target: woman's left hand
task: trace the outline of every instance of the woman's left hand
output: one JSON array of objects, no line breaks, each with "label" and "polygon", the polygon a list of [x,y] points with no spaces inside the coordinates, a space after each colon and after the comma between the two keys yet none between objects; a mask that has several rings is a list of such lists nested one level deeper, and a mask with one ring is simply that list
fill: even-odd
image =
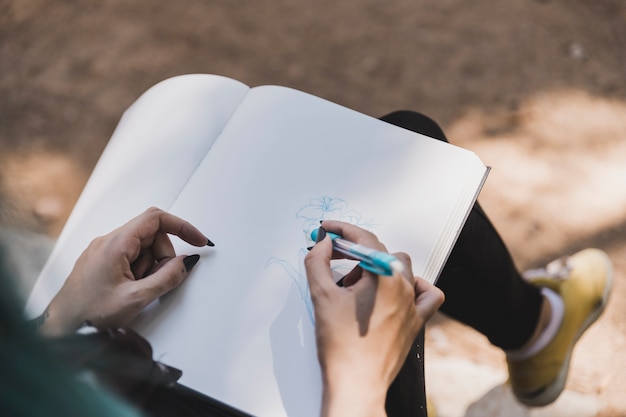
[{"label": "woman's left hand", "polygon": [[199,259],[199,255],[177,256],[167,234],[172,234],[195,246],[213,245],[208,238],[188,222],[157,208],[151,208],[114,231],[93,240],[77,261],[72,271],[61,289],[53,299],[46,310],[37,320],[41,333],[48,335],[59,335],[73,331],[87,320],[97,327],[120,327],[126,324],[151,302],[178,286],[188,275],[191,269]]}]

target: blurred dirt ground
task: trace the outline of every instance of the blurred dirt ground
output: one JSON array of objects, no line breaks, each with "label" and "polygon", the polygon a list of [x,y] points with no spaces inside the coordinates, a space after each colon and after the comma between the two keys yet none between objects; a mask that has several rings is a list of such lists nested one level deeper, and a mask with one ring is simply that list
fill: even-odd
[{"label": "blurred dirt ground", "polygon": [[[607,250],[615,265],[615,289],[606,312],[581,340],[576,349],[566,395],[559,401],[576,405],[579,397],[592,401],[572,412],[547,409],[542,415],[626,416],[626,322],[623,317],[626,300],[626,77],[626,4],[622,0],[392,1],[272,0],[185,0],[170,2],[108,0],[73,2],[34,0],[0,0],[0,220],[3,226],[54,239],[60,231],[74,203],[124,109],[153,84],[172,75],[197,72],[223,74],[251,85],[280,84],[309,92],[376,117],[396,109],[414,109],[437,119],[452,142],[474,150],[493,170],[479,200],[501,232],[520,268],[539,265],[557,256],[591,245]],[[541,411],[502,407],[506,392],[499,389],[506,376],[502,353],[490,346],[482,336],[442,316],[430,325],[427,342],[428,389],[443,417],[480,415],[487,416],[540,415]],[[436,379],[450,368],[458,381],[470,381],[479,374],[489,376],[456,394]]]}]

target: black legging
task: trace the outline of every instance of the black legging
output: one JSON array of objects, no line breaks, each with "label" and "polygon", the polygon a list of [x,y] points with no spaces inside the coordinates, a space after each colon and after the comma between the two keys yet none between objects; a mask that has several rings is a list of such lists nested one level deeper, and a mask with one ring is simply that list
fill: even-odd
[{"label": "black legging", "polygon": [[[476,202],[436,284],[444,292],[446,299],[440,310],[445,314],[475,329],[484,335],[495,345],[507,350],[521,347],[530,337],[536,326],[542,301],[540,290],[522,279],[504,243],[480,206]],[[424,336],[422,332],[418,337],[400,373],[390,388],[387,398],[387,411],[389,416],[426,416],[424,384]],[[380,118],[381,120],[447,142],[444,132],[433,120],[421,114],[408,111],[396,111]]]}]

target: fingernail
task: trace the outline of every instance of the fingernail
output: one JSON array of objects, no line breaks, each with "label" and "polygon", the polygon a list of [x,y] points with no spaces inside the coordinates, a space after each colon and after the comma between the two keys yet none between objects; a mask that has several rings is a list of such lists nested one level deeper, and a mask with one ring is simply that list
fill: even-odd
[{"label": "fingernail", "polygon": [[213,242],[209,239],[207,237],[207,242],[206,246],[211,246],[211,247],[215,246]]},{"label": "fingernail", "polygon": [[190,272],[200,259],[200,255],[198,254],[193,254],[195,255],[190,255],[184,258],[183,261],[185,268],[187,272]]},{"label": "fingernail", "polygon": [[320,226],[318,229],[317,237],[316,242],[317,243],[323,240],[326,235],[326,231],[324,227]]},{"label": "fingernail", "polygon": [[312,250],[314,246],[311,246],[307,247],[308,252],[309,251]]}]

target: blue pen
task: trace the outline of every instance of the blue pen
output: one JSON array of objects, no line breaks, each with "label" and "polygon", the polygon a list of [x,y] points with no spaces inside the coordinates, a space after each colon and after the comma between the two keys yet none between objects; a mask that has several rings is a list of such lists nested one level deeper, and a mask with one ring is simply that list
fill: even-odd
[{"label": "blue pen", "polygon": [[[394,256],[388,253],[376,250],[347,240],[338,235],[331,232],[326,232],[332,239],[334,250],[338,252],[346,255],[353,259],[360,261],[359,266],[369,271],[379,275],[383,275],[392,276],[394,272],[401,273],[404,268],[403,264]],[[311,237],[313,241],[317,241],[318,228],[311,232]]]}]

